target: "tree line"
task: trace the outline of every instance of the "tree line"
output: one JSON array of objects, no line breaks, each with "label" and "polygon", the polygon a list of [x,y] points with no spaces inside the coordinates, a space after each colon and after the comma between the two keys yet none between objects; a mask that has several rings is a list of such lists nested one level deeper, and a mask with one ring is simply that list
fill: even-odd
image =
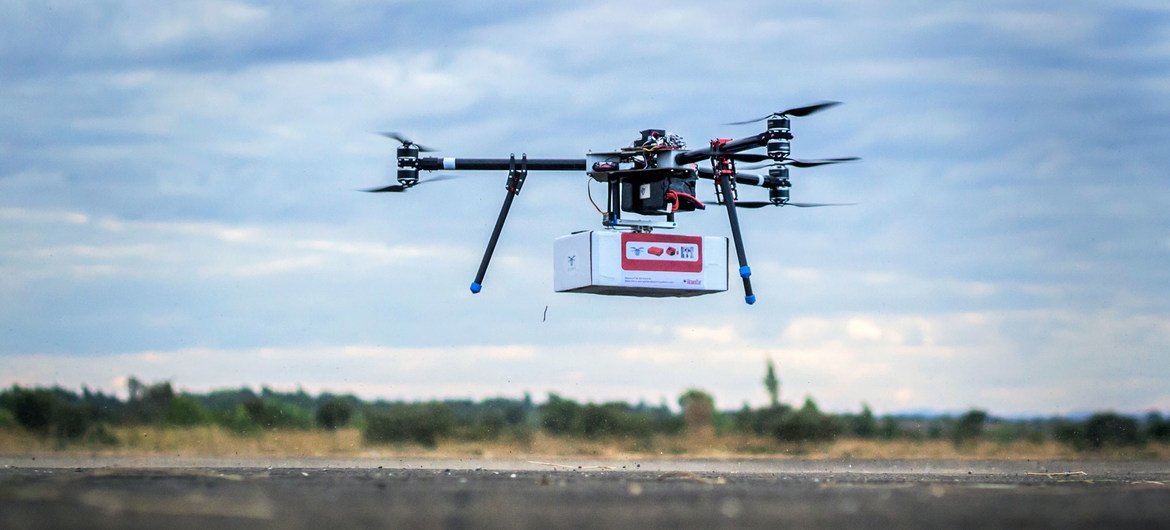
[{"label": "tree line", "polygon": [[738,410],[718,411],[710,394],[691,388],[679,397],[677,411],[664,402],[655,404],[619,402],[583,403],[552,393],[538,404],[527,394],[518,399],[500,397],[481,400],[441,400],[424,402],[366,401],[355,396],[329,393],[279,392],[266,387],[257,392],[248,388],[217,390],[205,393],[177,392],[169,381],[148,384],[130,377],[126,399],[85,388],[80,393],[62,388],[27,388],[16,385],[0,392],[0,428],[22,429],[64,443],[118,444],[111,427],[148,425],[178,428],[217,425],[243,437],[269,430],[358,428],[367,443],[415,443],[433,447],[442,439],[526,441],[539,431],[551,436],[597,439],[621,438],[648,441],[656,436],[748,434],[796,444],[826,442],[841,438],[900,440],[950,440],[958,446],[984,440],[1005,442],[1054,440],[1084,451],[1112,447],[1135,447],[1150,443],[1170,443],[1170,418],[1154,411],[1140,418],[1105,411],[1082,419],[1058,418],[1014,419],[996,418],[979,409],[955,416],[876,415],[864,403],[858,413],[825,413],[810,396],[798,408],[781,402],[775,373],[770,364],[764,383],[771,399],[768,405],[754,408],[746,404]]}]

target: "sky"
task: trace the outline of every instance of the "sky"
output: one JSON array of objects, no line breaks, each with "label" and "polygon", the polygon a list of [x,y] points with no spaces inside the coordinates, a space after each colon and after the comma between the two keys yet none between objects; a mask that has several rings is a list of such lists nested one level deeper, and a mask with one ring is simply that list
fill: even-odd
[{"label": "sky", "polygon": [[[1113,1],[674,2],[641,6],[605,1],[189,2],[41,2],[0,1],[0,343],[0,385],[54,385],[122,392],[128,375],[193,391],[242,386],[356,393],[364,398],[425,399],[559,394],[583,401],[673,402],[687,388],[706,389],[723,409],[766,404],[765,362],[775,361],[785,403],[811,396],[828,411],[960,411],[976,406],[1000,415],[1170,410],[1170,191],[1170,10],[1163,1]],[[480,295],[468,291],[504,194],[504,173],[476,172],[393,195],[355,191],[393,183],[395,144],[376,131],[401,131],[445,156],[573,158],[630,144],[642,128],[664,128],[700,146],[711,138],[756,135],[761,127],[720,125],[828,99],[846,104],[792,122],[794,158],[860,156],[861,162],[793,171],[793,201],[859,203],[845,208],[740,210],[758,303],[746,306],[734,275],[729,292],[684,299],[655,299],[555,293],[552,288],[552,241],[562,235],[601,227],[579,173],[533,173],[516,200]],[[679,234],[729,236],[726,214],[715,209],[679,216]],[[764,190],[741,189],[741,199],[762,200]]]}]

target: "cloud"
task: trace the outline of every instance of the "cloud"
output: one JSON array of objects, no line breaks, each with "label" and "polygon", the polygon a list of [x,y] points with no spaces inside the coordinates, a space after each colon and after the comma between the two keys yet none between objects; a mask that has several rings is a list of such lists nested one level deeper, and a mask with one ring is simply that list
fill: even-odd
[{"label": "cloud", "polygon": [[874,340],[882,338],[883,332],[879,326],[871,320],[860,318],[853,318],[848,320],[847,325],[847,333],[851,338]]},{"label": "cloud", "polygon": [[[687,385],[708,388],[727,406],[767,399],[758,384],[768,355],[780,362],[786,397],[812,395],[830,408],[984,405],[994,411],[1063,410],[1092,406],[1140,407],[1166,402],[1165,393],[1140,377],[1165,359],[1169,197],[1162,191],[1170,78],[1163,65],[1170,41],[1158,3],[1072,3],[1057,9],[1039,3],[790,5],[772,15],[745,1],[720,6],[721,31],[689,31],[710,26],[710,7],[687,1],[645,18],[611,2],[322,4],[297,8],[220,0],[145,11],[132,2],[68,9],[21,3],[0,24],[0,121],[0,299],[22,301],[1,308],[0,357],[23,359],[21,381],[113,381],[118,363],[200,386],[257,382],[358,388],[404,396],[556,390],[596,399],[674,396]],[[759,303],[748,309],[734,293],[665,301],[552,293],[547,254],[553,237],[598,225],[581,174],[534,174],[515,205],[482,294],[466,293],[504,193],[502,174],[467,174],[397,196],[354,193],[393,179],[393,144],[371,132],[396,129],[456,156],[574,156],[623,145],[645,127],[668,127],[698,146],[714,135],[747,135],[755,130],[717,125],[822,98],[846,100],[849,105],[795,121],[795,156],[863,156],[862,163],[793,171],[793,200],[860,203],[857,207],[740,212]],[[727,236],[727,219],[719,210],[680,216],[680,231]],[[237,367],[233,381],[177,359],[185,355]],[[743,187],[741,197],[757,199],[761,190]],[[144,351],[165,361],[147,366]]]},{"label": "cloud", "polygon": [[89,216],[82,213],[74,212],[50,212],[38,211],[21,208],[0,208],[0,219],[21,223],[53,223],[84,224],[89,222]]},{"label": "cloud", "polygon": [[688,325],[690,326],[680,326],[675,328],[674,336],[684,341],[727,343],[735,341],[737,337],[737,330],[732,325],[714,326]]},{"label": "cloud", "polygon": [[[1149,375],[1163,363],[1159,353],[1170,347],[1170,326],[1158,319],[1120,320],[1107,314],[1016,312],[955,314],[938,317],[859,315],[798,321],[767,344],[741,338],[732,342],[695,340],[678,334],[668,338],[647,337],[624,348],[606,348],[591,344],[524,343],[418,347],[363,344],[245,348],[241,349],[191,348],[85,356],[32,354],[8,355],[9,384],[48,381],[67,385],[98,384],[131,374],[147,379],[173,379],[187,387],[202,389],[256,383],[248,378],[261,374],[263,383],[285,388],[308,385],[340,391],[387,390],[367,397],[404,398],[459,397],[463,395],[428,392],[428,388],[476,388],[477,396],[551,390],[580,399],[634,401],[674,395],[690,385],[706,389],[718,396],[721,406],[734,407],[743,402],[764,403],[762,384],[764,358],[776,361],[786,402],[809,394],[829,410],[854,410],[862,401],[883,412],[914,406],[954,411],[977,405],[1006,415],[1109,408],[1134,411],[1157,405],[1164,398],[1160,383]],[[1121,354],[1110,353],[1119,336],[1137,337],[1142,346]],[[1056,337],[1031,330],[1063,329]]]},{"label": "cloud", "polygon": [[[206,222],[134,221],[108,217],[95,218],[87,214],[67,211],[47,212],[15,208],[0,210],[0,217],[17,230],[42,224],[80,225],[90,243],[69,242],[62,244],[28,241],[0,251],[12,261],[4,267],[11,277],[28,279],[67,278],[84,270],[93,274],[135,276],[169,275],[174,276],[202,275],[255,277],[280,274],[300,270],[338,270],[356,267],[380,267],[438,257],[461,259],[471,258],[467,251],[437,245],[403,244],[393,245],[363,241],[337,241],[313,238],[310,228],[230,225]],[[67,236],[75,242],[77,232]]]}]

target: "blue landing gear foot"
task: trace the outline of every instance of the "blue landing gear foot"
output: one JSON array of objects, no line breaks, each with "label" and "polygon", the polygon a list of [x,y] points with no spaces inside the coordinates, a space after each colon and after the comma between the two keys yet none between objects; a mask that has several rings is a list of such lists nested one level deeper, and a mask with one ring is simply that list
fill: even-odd
[{"label": "blue landing gear foot", "polygon": [[751,270],[749,266],[745,265],[739,268],[739,273],[742,278],[747,278],[751,276]]},{"label": "blue landing gear foot", "polygon": [[753,305],[756,301],[756,297],[754,294],[745,297],[745,302],[749,305]]},{"label": "blue landing gear foot", "polygon": [[482,287],[482,285],[477,282],[472,282],[470,286],[470,290],[473,294],[477,294],[481,291]]}]

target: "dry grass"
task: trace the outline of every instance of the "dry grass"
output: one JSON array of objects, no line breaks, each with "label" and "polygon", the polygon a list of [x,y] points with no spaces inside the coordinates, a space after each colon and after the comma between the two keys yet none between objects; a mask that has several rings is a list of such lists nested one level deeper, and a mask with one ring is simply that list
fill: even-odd
[{"label": "dry grass", "polygon": [[22,429],[8,428],[0,428],[0,454],[12,455],[13,454],[25,454],[37,452],[43,452],[47,450],[52,450],[50,446],[39,438]]},{"label": "dry grass", "polygon": [[725,458],[884,459],[1170,459],[1170,446],[1154,444],[1139,448],[1082,453],[1055,442],[1036,443],[1023,441],[1004,443],[985,441],[957,448],[949,441],[893,441],[846,439],[820,444],[783,444],[767,438],[747,435],[659,436],[649,440],[627,439],[586,440],[555,437],[538,432],[530,438],[518,440],[506,438],[486,442],[444,440],[435,449],[412,444],[386,445],[366,445],[357,429],[295,431],[269,431],[254,435],[241,436],[216,426],[192,428],[118,427],[110,430],[119,443],[112,445],[77,443],[64,446],[19,429],[0,428],[0,455],[19,455],[53,453],[76,453],[112,455],[225,456],[304,456],[379,457],[400,456],[532,459],[554,456],[574,456],[608,459],[659,457]]},{"label": "dry grass", "polygon": [[285,430],[242,436],[217,426],[204,426],[189,428],[138,427],[116,427],[109,430],[117,440],[117,444],[76,443],[63,447],[51,439],[45,439],[21,430],[0,429],[0,454],[24,454],[50,452],[81,452],[108,455],[145,455],[161,454],[179,456],[303,456],[356,455],[365,450],[358,429],[342,429],[335,432]]},{"label": "dry grass", "polygon": [[141,453],[156,454],[160,453],[187,456],[205,455],[214,456],[237,455],[291,455],[306,456],[351,455],[360,453],[363,448],[360,433],[357,429],[341,429],[337,431],[302,430],[279,430],[241,436],[217,426],[204,426],[184,429],[155,427],[135,428],[118,428],[113,431],[120,443],[113,453],[137,454]]}]

